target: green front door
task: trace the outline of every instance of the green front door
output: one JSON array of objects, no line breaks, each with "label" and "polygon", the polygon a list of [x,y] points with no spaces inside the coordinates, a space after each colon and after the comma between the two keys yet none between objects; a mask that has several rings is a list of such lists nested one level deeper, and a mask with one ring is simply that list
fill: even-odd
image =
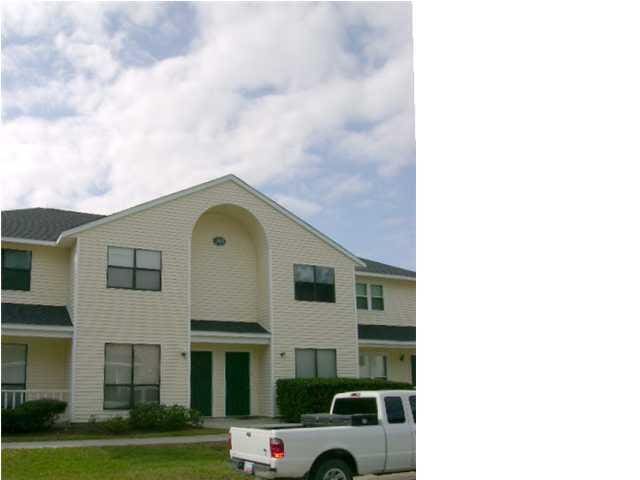
[{"label": "green front door", "polygon": [[202,351],[191,351],[191,408],[198,410],[204,416],[212,416],[212,352]]},{"label": "green front door", "polygon": [[416,355],[412,355],[411,358],[411,367],[412,383],[415,387],[416,383]]},{"label": "green front door", "polygon": [[226,384],[226,416],[245,416],[250,415],[250,369],[249,371],[250,355],[248,352],[226,352],[225,376]]}]

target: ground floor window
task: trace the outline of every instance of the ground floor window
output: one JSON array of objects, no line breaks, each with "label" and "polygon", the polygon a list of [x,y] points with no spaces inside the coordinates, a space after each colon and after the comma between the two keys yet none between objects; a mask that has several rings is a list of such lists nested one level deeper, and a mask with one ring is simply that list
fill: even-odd
[{"label": "ground floor window", "polygon": [[295,349],[296,363],[296,378],[337,378],[336,353],[336,349]]},{"label": "ground floor window", "polygon": [[[27,344],[2,344],[2,391],[26,390],[27,349]],[[8,405],[16,406],[23,401],[23,394],[15,393],[18,396],[9,400],[9,396],[2,395],[2,408],[7,408]]]},{"label": "ground floor window", "polygon": [[116,344],[110,343],[105,345],[104,394],[104,409],[129,409],[140,403],[159,403],[160,377],[160,345],[124,344]]},{"label": "ground floor window", "polygon": [[387,379],[387,356],[381,354],[361,353],[359,357],[360,377],[365,378]]}]

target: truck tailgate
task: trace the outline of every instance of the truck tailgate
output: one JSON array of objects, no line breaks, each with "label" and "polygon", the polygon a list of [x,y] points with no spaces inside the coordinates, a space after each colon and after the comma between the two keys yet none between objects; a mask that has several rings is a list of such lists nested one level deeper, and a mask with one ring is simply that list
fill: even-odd
[{"label": "truck tailgate", "polygon": [[259,429],[234,427],[230,429],[231,441],[231,457],[263,464],[270,464],[271,458],[269,439],[272,431]]}]

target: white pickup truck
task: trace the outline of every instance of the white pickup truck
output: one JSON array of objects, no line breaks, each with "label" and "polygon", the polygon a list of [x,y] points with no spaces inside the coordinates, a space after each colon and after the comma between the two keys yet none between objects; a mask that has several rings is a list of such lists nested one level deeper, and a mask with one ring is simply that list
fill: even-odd
[{"label": "white pickup truck", "polygon": [[[378,474],[415,470],[416,460],[416,392],[412,390],[397,391],[368,391],[341,393],[334,397],[331,407],[331,415],[318,415],[314,424],[312,415],[304,415],[301,426],[268,428],[231,428],[229,434],[231,462],[238,471],[264,478],[305,478],[311,480],[351,480],[353,475]],[[349,424],[337,426],[324,426],[340,422]]]}]

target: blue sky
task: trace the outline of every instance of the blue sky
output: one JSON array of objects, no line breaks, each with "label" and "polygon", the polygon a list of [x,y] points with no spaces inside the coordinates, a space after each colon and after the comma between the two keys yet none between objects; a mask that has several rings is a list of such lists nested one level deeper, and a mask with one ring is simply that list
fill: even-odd
[{"label": "blue sky", "polygon": [[5,2],[2,7],[2,191],[0,197],[3,209],[43,206],[107,214],[228,173],[236,174],[360,256],[415,269],[415,154],[410,4],[402,3],[369,5],[360,3],[273,4],[181,3],[49,3]]}]

